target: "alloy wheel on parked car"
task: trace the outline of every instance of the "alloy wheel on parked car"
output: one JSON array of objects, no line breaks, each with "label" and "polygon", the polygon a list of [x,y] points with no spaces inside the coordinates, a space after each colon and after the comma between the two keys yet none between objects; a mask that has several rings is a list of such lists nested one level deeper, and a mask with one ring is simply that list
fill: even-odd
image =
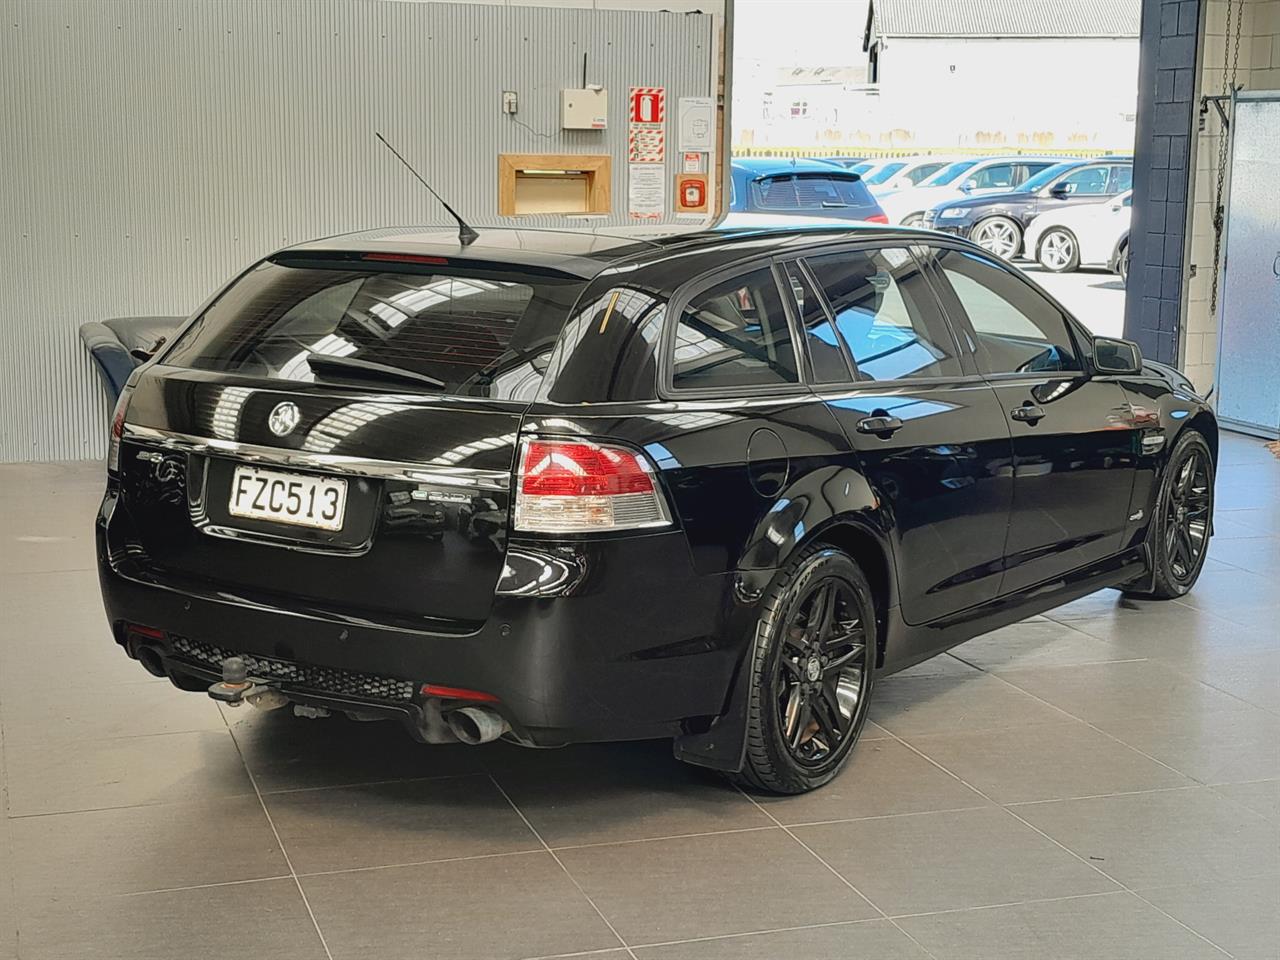
[{"label": "alloy wheel on parked car", "polygon": [[988,251],[1006,260],[1011,259],[1020,252],[1022,235],[1019,226],[1012,220],[1006,217],[999,216],[986,219],[978,223],[972,230],[971,239]]}]

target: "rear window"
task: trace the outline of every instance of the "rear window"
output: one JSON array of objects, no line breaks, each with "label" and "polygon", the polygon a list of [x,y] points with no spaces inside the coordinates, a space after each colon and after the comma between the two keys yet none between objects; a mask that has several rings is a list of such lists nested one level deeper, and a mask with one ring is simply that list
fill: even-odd
[{"label": "rear window", "polygon": [[790,211],[820,211],[824,209],[871,206],[874,202],[865,185],[857,177],[816,173],[773,176],[754,181],[751,185],[754,207],[763,210]]},{"label": "rear window", "polygon": [[320,354],[390,367],[442,381],[442,393],[506,399],[533,399],[567,315],[584,284],[578,281],[503,271],[338,264],[332,267],[267,261],[250,270],[208,309],[163,358],[166,364],[265,378],[298,381],[367,382],[372,373],[351,376],[331,365],[313,370],[307,358]]}]

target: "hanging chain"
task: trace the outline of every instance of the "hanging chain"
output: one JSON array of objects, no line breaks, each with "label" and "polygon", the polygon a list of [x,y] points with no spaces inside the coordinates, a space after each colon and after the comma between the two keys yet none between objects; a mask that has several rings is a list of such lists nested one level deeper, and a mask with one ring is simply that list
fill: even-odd
[{"label": "hanging chain", "polygon": [[[1210,305],[1210,314],[1216,313],[1221,264],[1220,255],[1223,232],[1225,223],[1224,188],[1229,149],[1229,131],[1224,124],[1219,134],[1216,183],[1213,220],[1214,242]],[[1225,35],[1222,86],[1221,93],[1225,96],[1232,94],[1236,87],[1239,53],[1242,30],[1244,0],[1227,0],[1227,19]],[[1232,16],[1233,9],[1235,13],[1234,21]],[[1234,38],[1232,28],[1234,22]]]}]

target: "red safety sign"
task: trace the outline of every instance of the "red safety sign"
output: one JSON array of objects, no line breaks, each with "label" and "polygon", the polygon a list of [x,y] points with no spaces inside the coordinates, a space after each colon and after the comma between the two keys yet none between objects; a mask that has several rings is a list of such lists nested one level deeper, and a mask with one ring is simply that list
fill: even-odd
[{"label": "red safety sign", "polygon": [[660,124],[665,122],[665,87],[632,87],[630,94],[630,122],[641,124]]}]

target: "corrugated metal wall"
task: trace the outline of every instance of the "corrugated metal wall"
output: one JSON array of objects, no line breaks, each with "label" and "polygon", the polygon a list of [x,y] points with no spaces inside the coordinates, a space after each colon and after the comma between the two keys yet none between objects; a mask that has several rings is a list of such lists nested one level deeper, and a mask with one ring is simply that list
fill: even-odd
[{"label": "corrugated metal wall", "polygon": [[[712,94],[712,16],[698,14],[356,0],[85,2],[79,0],[10,0],[0,5],[0,271],[0,461],[71,459],[102,456],[107,409],[76,330],[81,322],[115,316],[187,313],[246,263],[291,242],[374,226],[445,222],[438,206],[372,137],[381,130],[464,215],[480,224],[497,222],[496,167],[499,152],[612,153],[614,221],[626,219],[626,99],[629,86],[666,86],[672,137],[676,97]],[[588,79],[609,89],[608,132],[559,131],[560,89],[581,84],[583,52],[588,56]],[[521,108],[514,119],[500,112],[503,89],[518,90]],[[668,147],[668,192],[679,154]],[[562,217],[521,219],[536,225],[563,224]]]}]

